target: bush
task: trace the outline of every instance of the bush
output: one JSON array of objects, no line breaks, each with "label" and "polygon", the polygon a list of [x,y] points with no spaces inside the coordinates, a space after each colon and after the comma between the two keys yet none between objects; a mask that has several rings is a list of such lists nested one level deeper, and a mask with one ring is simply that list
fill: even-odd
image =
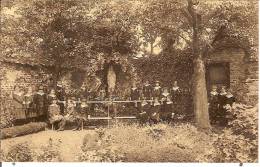
[{"label": "bush", "polygon": [[41,149],[37,156],[37,161],[40,162],[60,162],[61,160],[61,156],[59,151],[60,149],[60,143],[59,141],[55,142],[53,142],[52,138],[50,138],[46,146],[41,147]]},{"label": "bush", "polygon": [[11,103],[12,105],[11,99],[8,99],[6,94],[6,96],[2,97],[0,97],[0,119],[1,117],[0,125],[0,129],[7,128],[7,127],[11,127],[13,124],[14,120],[14,116],[12,112],[12,107]]},{"label": "bush", "polygon": [[23,143],[19,143],[11,147],[8,151],[4,158],[5,161],[10,162],[28,162],[33,161],[33,153],[30,148],[27,142]]},{"label": "bush", "polygon": [[121,162],[124,157],[124,155],[120,154],[119,150],[111,145],[103,135],[103,129],[97,131],[98,133],[91,135],[89,134],[85,135],[84,139],[83,140],[83,144],[81,148],[81,152],[80,152],[78,157],[78,161],[97,162]]},{"label": "bush", "polygon": [[46,123],[42,122],[34,122],[36,123],[31,123],[20,126],[16,126],[8,128],[6,128],[2,129],[0,133],[1,133],[1,139],[4,139],[14,137],[25,135],[38,132],[44,130],[47,125]]},{"label": "bush", "polygon": [[170,125],[160,124],[153,126],[140,127],[136,124],[128,125],[122,125],[124,124],[105,130],[101,129],[100,128],[94,136],[86,135],[84,143],[89,143],[83,147],[82,152],[79,157],[79,161],[102,162],[116,162],[120,161],[127,162],[196,162],[200,161],[200,154],[205,155],[207,151],[213,149],[211,141],[211,136],[203,132],[198,131],[193,125],[187,124],[182,124],[172,127]]},{"label": "bush", "polygon": [[229,113],[236,118],[229,123],[230,127],[224,129],[222,134],[218,135],[215,135],[214,141],[214,145],[216,149],[214,154],[208,157],[216,162],[240,162],[244,163],[249,162],[257,162],[258,144],[258,129],[257,131],[258,123],[258,107],[249,107],[245,105],[239,104],[235,104],[232,108],[228,108]]}]

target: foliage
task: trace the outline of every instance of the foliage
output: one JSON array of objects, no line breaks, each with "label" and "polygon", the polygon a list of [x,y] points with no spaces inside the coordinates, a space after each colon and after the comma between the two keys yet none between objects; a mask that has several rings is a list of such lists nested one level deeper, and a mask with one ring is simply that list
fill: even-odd
[{"label": "foliage", "polygon": [[58,162],[62,161],[61,156],[59,151],[60,149],[60,141],[54,141],[52,140],[54,139],[50,138],[46,146],[42,146],[40,151],[37,155],[37,161],[40,162]]},{"label": "foliage", "polygon": [[45,130],[45,128],[47,124],[43,122],[32,122],[34,123],[30,123],[23,125],[19,126],[15,126],[7,128],[1,129],[1,139],[5,139],[7,138],[20,136],[29,134],[38,132],[44,130]]},{"label": "foliage", "polygon": [[257,162],[258,152],[258,113],[258,107],[249,107],[245,105],[240,104],[236,104],[231,108],[229,108],[230,115],[235,116],[235,118],[229,124],[230,127],[223,130],[223,133],[215,136],[214,143],[216,149],[214,154],[209,157],[215,162]]},{"label": "foliage", "polygon": [[11,103],[10,104],[11,100],[6,97],[8,96],[2,95],[2,97],[0,97],[1,98],[0,101],[1,104],[0,105],[1,106],[0,109],[0,119],[1,117],[0,124],[0,129],[11,127],[13,125],[14,117],[12,111],[12,106],[10,105]]},{"label": "foliage", "polygon": [[[133,34],[134,30],[133,18],[128,10],[124,10],[125,4],[120,1],[114,3],[114,1],[85,1],[81,0],[77,1],[55,1],[49,0],[39,1],[35,0],[31,1],[16,0],[10,8],[4,6],[2,11],[3,17],[1,20],[3,24],[3,43],[1,47],[3,51],[4,59],[9,61],[14,60],[16,61],[48,66],[53,66],[53,73],[54,79],[61,77],[65,68],[80,68],[85,70],[88,75],[95,75],[96,71],[100,70],[104,63],[113,60],[120,60],[121,63],[126,60],[127,56],[132,53],[136,47],[135,37]],[[134,5],[128,3],[129,7]],[[118,52],[121,54],[113,54]],[[120,59],[122,56],[122,62]],[[17,54],[19,52],[22,54]]]},{"label": "foliage", "polygon": [[29,148],[29,143],[25,142],[26,143],[19,143],[15,145],[12,146],[7,152],[5,156],[5,158],[4,160],[8,162],[28,162],[33,161],[33,153],[30,147]]},{"label": "foliage", "polygon": [[[124,157],[124,155],[120,153],[120,151],[115,147],[109,144],[108,139],[102,137],[102,135],[94,134],[95,135],[86,135],[83,140],[83,144],[81,148],[81,152],[79,153],[78,160],[82,162],[82,161],[93,162],[121,162]],[[99,134],[100,134],[101,131],[99,129]]]},{"label": "foliage", "polygon": [[140,127],[134,124],[128,125],[121,124],[110,129],[102,130],[98,132],[103,139],[101,143],[104,145],[111,145],[119,150],[119,155],[125,155],[121,160],[125,162],[197,162],[200,154],[204,155],[209,149],[212,149],[211,143],[210,136],[203,132],[199,132],[193,125],[185,124],[180,124],[174,127],[168,125],[162,124],[157,125],[150,127],[151,126]]}]

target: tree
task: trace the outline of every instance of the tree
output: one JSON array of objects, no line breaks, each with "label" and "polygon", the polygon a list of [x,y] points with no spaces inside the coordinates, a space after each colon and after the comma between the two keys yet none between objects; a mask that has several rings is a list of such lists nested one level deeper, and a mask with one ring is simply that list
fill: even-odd
[{"label": "tree", "polygon": [[[9,13],[4,10],[2,22],[5,26],[2,28],[4,40],[2,47],[4,56],[8,58],[13,57],[20,62],[22,58],[26,63],[27,59],[32,60],[30,63],[47,66],[54,69],[52,70],[55,84],[64,73],[64,68],[77,68],[84,69],[89,75],[97,72],[104,62],[108,62],[112,60],[118,59],[122,62],[126,60],[134,51],[135,43],[133,17],[133,11],[127,10],[123,10],[125,4],[121,1],[116,2],[110,1],[85,1],[81,0],[77,1],[68,0],[64,1],[47,0],[41,1],[35,0],[31,1],[15,0],[10,9],[6,7],[5,10],[14,10],[14,15],[12,18]],[[25,58],[24,54],[30,57]],[[129,3],[129,7],[134,6]],[[18,55],[18,52],[23,53]]]},{"label": "tree", "polygon": [[[168,47],[174,47],[175,50],[178,50],[181,42],[182,50],[189,48],[193,50],[191,56],[193,60],[193,93],[194,112],[196,116],[196,122],[199,128],[210,128],[208,112],[208,105],[205,75],[205,64],[204,62],[213,50],[225,41],[231,45],[242,48],[248,53],[255,52],[257,29],[257,1],[223,1],[219,0],[213,1],[206,1],[190,0],[184,1],[176,0],[170,1],[172,0],[161,1],[156,0],[148,2],[146,8],[154,13],[153,18],[157,18],[157,24],[154,25],[163,32],[170,33],[173,35],[161,39],[165,41],[162,43]],[[162,37],[165,37],[164,33],[160,33]],[[150,33],[148,30],[144,33]]]}]

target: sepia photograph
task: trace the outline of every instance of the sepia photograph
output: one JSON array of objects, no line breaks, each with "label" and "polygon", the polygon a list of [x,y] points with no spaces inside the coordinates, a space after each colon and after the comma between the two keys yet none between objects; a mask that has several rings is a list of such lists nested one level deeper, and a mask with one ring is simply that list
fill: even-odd
[{"label": "sepia photograph", "polygon": [[51,162],[118,163],[236,163],[241,166],[245,163],[258,163],[258,94],[258,51],[258,18],[258,0],[1,0],[0,69],[0,162],[12,162]]}]

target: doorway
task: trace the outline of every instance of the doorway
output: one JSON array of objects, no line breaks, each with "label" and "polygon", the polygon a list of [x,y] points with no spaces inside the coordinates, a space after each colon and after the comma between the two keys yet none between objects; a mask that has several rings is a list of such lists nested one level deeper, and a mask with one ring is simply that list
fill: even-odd
[{"label": "doorway", "polygon": [[219,62],[215,63],[215,62],[213,63],[209,63],[206,67],[206,71],[207,89],[209,93],[210,89],[211,91],[212,85],[216,85],[219,89],[222,86],[226,86],[228,89],[230,86],[230,63],[226,62]]}]

